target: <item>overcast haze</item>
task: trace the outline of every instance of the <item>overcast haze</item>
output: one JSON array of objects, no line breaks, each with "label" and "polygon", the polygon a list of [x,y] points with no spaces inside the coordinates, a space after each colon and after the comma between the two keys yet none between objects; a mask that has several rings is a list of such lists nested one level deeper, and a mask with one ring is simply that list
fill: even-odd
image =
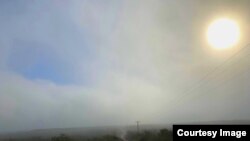
[{"label": "overcast haze", "polygon": [[[206,75],[249,42],[250,0],[211,0],[207,1],[193,0],[188,1],[176,0],[74,0],[28,0],[24,1],[10,0],[0,0],[0,131],[10,131],[46,128],[57,128],[114,125],[133,125],[138,119],[143,124],[149,124],[153,123],[166,124],[179,122],[226,120],[250,120],[250,94],[249,54],[250,48],[242,52],[231,61],[204,79]],[[241,30],[241,38],[239,44],[232,49],[221,51],[212,49],[208,44],[205,37],[206,27],[217,17],[229,17],[234,19],[239,23]]]}]

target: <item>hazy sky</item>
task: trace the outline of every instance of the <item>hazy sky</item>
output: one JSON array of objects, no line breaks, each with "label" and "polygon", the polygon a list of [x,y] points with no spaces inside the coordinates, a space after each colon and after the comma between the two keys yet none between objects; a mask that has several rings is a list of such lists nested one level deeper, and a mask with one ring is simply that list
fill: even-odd
[{"label": "hazy sky", "polygon": [[[28,130],[30,129],[114,125],[132,125],[137,119],[144,123],[165,123],[198,121],[250,119],[250,86],[250,67],[249,56],[250,48],[236,56],[228,63],[219,68],[216,72],[203,79],[211,71],[249,42],[250,0],[211,0],[207,1],[193,0],[186,1],[180,0],[65,0],[28,0],[24,1],[12,0],[0,0],[0,131]],[[205,34],[207,27],[215,18],[228,17],[234,19],[239,23],[241,30],[241,36],[240,43],[232,49],[218,51],[211,48],[206,41]]]}]

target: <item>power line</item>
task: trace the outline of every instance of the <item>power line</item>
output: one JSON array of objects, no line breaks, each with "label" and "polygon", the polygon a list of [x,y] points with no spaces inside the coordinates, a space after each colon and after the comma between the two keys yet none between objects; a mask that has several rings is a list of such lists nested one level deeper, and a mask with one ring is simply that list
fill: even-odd
[{"label": "power line", "polygon": [[230,57],[224,61],[224,62],[217,66],[209,72],[201,79],[198,81],[196,85],[185,92],[184,93],[182,96],[175,101],[175,104],[177,104],[187,96],[191,95],[194,90],[198,89],[205,84],[209,82],[208,78],[218,70],[225,65],[231,61],[244,50],[248,47],[249,47],[250,43],[248,44],[243,47]]}]

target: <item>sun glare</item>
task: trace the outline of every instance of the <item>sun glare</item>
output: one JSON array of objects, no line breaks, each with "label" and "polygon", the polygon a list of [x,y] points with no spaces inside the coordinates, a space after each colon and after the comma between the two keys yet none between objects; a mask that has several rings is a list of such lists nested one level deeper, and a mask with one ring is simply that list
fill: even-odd
[{"label": "sun glare", "polygon": [[209,44],[213,47],[217,49],[223,49],[232,47],[237,44],[238,40],[239,42],[240,30],[238,24],[233,20],[225,18],[220,19],[213,21],[207,30],[207,40]]}]

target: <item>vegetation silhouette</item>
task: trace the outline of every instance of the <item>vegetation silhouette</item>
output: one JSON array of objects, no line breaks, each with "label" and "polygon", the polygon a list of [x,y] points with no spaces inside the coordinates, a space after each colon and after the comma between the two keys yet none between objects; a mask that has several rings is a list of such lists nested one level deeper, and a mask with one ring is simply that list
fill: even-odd
[{"label": "vegetation silhouette", "polygon": [[41,137],[37,136],[28,138],[15,138],[13,137],[4,139],[0,139],[0,141],[172,141],[173,139],[172,135],[172,131],[171,131],[167,129],[162,129],[160,130],[145,130],[140,132],[132,131],[127,131],[126,135],[123,137],[122,137],[118,135],[105,135],[93,136],[75,135],[59,134],[58,136],[48,137]]}]

